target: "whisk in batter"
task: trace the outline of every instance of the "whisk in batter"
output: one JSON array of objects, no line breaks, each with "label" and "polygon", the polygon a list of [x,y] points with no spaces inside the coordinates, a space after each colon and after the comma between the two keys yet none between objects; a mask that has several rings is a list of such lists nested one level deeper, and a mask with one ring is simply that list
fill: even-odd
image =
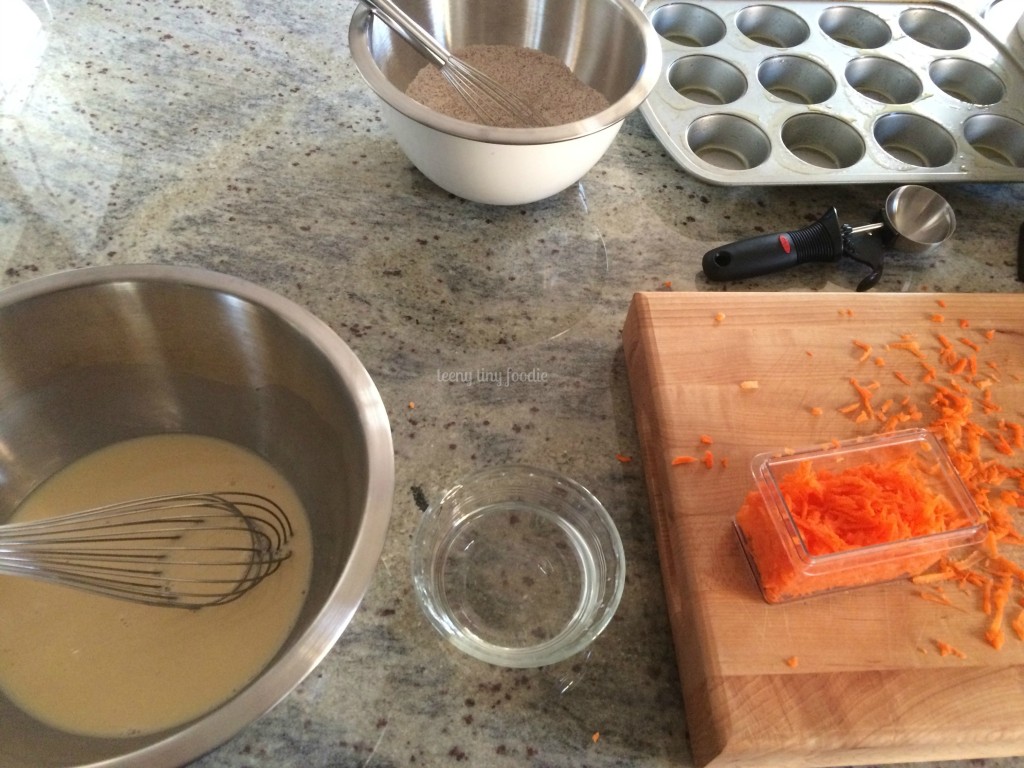
[{"label": "whisk in batter", "polygon": [[[17,510],[12,522],[42,521],[63,513],[134,499],[191,493],[197,489],[223,489],[218,495],[236,501],[239,490],[276,501],[292,531],[284,549],[268,548],[289,555],[257,587],[213,608],[177,610],[133,600],[118,599],[46,580],[0,575],[0,694],[33,717],[61,730],[98,737],[123,737],[158,731],[195,718],[224,702],[258,675],[292,632],[306,600],[313,564],[313,545],[308,512],[291,483],[261,456],[224,440],[189,434],[168,434],[136,438],[102,448],[65,467],[32,492]],[[250,506],[244,513],[250,522],[263,515]],[[215,519],[219,514],[204,506],[201,516]],[[272,527],[263,531],[269,538],[277,535]],[[189,591],[182,582],[175,590]]]},{"label": "whisk in batter", "polygon": [[140,603],[181,608],[199,608],[235,601],[276,571],[289,555],[287,546],[293,532],[290,521],[282,508],[266,496],[240,492],[164,495],[116,503],[56,517],[0,526],[0,573],[25,576]]}]

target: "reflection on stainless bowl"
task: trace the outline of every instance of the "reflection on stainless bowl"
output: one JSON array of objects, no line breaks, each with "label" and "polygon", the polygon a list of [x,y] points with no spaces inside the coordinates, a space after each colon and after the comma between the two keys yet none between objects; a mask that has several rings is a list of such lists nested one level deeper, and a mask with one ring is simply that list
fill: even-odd
[{"label": "reflection on stainless bowl", "polygon": [[326,655],[351,619],[368,585],[383,545],[391,509],[394,475],[389,423],[375,386],[355,355],[325,324],[294,303],[245,281],[206,271],[174,267],[136,266],[82,269],[39,278],[0,292],[0,511],[0,522],[50,474],[103,446],[147,435],[188,432],[227,441],[260,455],[291,483],[310,517],[314,566],[309,588],[293,628],[272,660],[250,684],[221,706],[191,722],[147,736],[103,738],[76,735],[44,725],[0,695],[0,766],[176,766],[190,761],[222,743],[287,695]]}]

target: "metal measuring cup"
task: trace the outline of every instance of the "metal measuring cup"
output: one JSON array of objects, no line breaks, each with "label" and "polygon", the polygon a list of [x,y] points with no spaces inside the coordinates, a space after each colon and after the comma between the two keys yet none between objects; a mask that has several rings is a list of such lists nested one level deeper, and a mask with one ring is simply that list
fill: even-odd
[{"label": "metal measuring cup", "polygon": [[[949,203],[934,191],[918,185],[904,185],[893,190],[888,196],[878,221],[857,227],[841,225],[834,206],[817,221],[799,230],[759,235],[713,249],[704,255],[701,267],[708,278],[715,281],[726,281],[764,275],[808,262],[833,262],[845,255],[871,267],[872,271],[857,287],[858,291],[869,290],[881,278],[884,250],[892,250],[911,253],[926,252],[946,241],[955,231],[955,215]],[[880,231],[882,248],[870,239],[856,236]]]}]

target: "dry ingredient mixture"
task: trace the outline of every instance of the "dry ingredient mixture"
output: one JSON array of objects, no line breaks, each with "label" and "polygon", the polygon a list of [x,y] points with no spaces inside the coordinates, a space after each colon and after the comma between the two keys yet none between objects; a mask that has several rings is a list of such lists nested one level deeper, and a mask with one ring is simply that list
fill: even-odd
[{"label": "dry ingredient mixture", "polygon": [[[525,102],[550,125],[570,123],[593,115],[610,105],[604,95],[582,82],[560,59],[538,50],[508,45],[472,45],[453,51],[456,56],[491,77]],[[406,88],[407,95],[435,111],[467,122],[482,123],[480,117],[443,77],[436,66],[425,65]],[[510,120],[497,127],[527,127]]]}]

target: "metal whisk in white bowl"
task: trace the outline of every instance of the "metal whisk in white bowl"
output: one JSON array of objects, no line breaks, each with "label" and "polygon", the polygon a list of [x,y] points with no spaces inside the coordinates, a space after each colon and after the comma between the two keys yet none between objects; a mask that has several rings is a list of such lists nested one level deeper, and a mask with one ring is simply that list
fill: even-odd
[{"label": "metal whisk in white bowl", "polygon": [[132,500],[50,518],[0,525],[0,574],[24,576],[144,604],[192,609],[231,602],[242,596],[276,571],[289,555],[287,545],[293,531],[286,513],[272,500],[255,494],[227,492],[223,493],[170,495]]},{"label": "metal whisk in white bowl", "polygon": [[524,127],[541,127],[551,124],[543,116],[539,115],[520,97],[482,71],[459,58],[441,44],[420,25],[391,0],[362,0],[373,10],[374,14],[412,45],[433,64],[437,66],[443,78],[471,109],[483,124],[493,126]]}]

